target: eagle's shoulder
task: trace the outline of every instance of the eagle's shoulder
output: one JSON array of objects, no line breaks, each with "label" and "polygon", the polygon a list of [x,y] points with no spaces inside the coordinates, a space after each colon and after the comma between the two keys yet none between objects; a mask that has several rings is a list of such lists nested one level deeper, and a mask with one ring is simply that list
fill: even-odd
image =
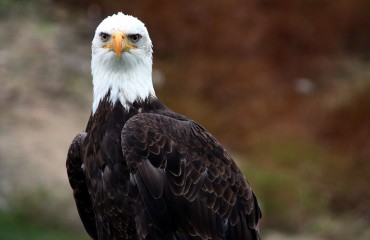
[{"label": "eagle's shoulder", "polygon": [[[121,134],[121,142],[126,161],[141,193],[143,200],[150,212],[159,215],[153,218],[159,223],[166,214],[172,217],[182,215],[177,219],[172,219],[172,224],[176,224],[192,234],[208,238],[215,238],[216,234],[225,235],[228,228],[237,229],[235,226],[247,228],[256,233],[257,222],[260,217],[260,211],[251,188],[238,167],[231,157],[217,140],[199,124],[178,114],[168,111],[150,113],[141,113],[134,116],[125,124]],[[180,213],[182,208],[187,208],[189,213]],[[167,205],[169,200],[175,205],[172,206]],[[188,222],[199,223],[190,226]],[[214,222],[207,226],[208,222]],[[158,212],[158,208],[162,209]]]}]

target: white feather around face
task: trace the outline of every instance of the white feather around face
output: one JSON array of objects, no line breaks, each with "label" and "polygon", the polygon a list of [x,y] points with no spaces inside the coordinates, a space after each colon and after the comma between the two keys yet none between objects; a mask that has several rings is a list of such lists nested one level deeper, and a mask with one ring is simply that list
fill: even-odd
[{"label": "white feather around face", "polygon": [[[92,43],[92,54],[91,69],[93,78],[94,96],[92,110],[94,114],[97,109],[100,102],[110,90],[110,100],[113,105],[118,99],[127,110],[130,104],[137,100],[143,100],[150,95],[155,96],[152,80],[152,43],[145,25],[141,21],[134,17],[118,13],[103,20],[97,28]],[[136,42],[131,44],[135,47],[124,51],[118,59],[114,51],[103,47],[108,43],[101,40],[100,33],[106,33],[112,36],[115,31],[120,31],[126,36],[133,34],[140,34],[141,38]]]}]

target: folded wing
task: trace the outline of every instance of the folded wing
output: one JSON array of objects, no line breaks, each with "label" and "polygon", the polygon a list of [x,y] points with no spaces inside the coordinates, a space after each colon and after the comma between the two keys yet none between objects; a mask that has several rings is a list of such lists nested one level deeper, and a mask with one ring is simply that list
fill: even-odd
[{"label": "folded wing", "polygon": [[121,137],[123,151],[132,176],[136,183],[146,208],[158,228],[165,233],[170,233],[192,237],[197,236],[203,239],[259,239],[258,230],[258,221],[261,217],[261,213],[251,188],[241,172],[233,160],[215,138],[202,127],[194,122],[183,118],[150,113],[142,113],[131,118],[124,126]]}]

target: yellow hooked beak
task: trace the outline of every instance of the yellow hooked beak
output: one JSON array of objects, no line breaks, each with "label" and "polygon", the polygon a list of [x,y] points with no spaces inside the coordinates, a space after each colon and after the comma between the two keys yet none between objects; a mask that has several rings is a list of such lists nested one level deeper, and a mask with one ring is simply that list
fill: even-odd
[{"label": "yellow hooked beak", "polygon": [[122,49],[126,48],[125,47],[124,34],[121,32],[115,32],[112,36],[112,48],[115,52],[117,57],[119,58],[121,55]]},{"label": "yellow hooked beak", "polygon": [[124,34],[122,32],[118,31],[112,35],[111,41],[112,42],[105,45],[104,48],[108,48],[116,53],[116,57],[119,58],[120,58],[122,52],[125,51],[130,50],[128,49],[134,48],[126,39]]}]

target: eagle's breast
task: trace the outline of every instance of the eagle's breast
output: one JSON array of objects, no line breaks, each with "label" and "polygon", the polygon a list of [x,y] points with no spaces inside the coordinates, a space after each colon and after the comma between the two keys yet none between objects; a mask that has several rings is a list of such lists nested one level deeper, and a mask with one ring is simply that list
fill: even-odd
[{"label": "eagle's breast", "polygon": [[101,228],[100,233],[109,234],[112,236],[101,236],[102,239],[108,239],[113,236],[119,236],[126,239],[130,239],[129,234],[130,229],[134,229],[134,214],[129,202],[132,201],[128,197],[130,189],[130,179],[128,167],[125,161],[121,146],[121,138],[120,133],[126,121],[138,112],[133,108],[128,112],[118,100],[113,106],[109,99],[109,94],[100,102],[98,109],[90,118],[89,124],[90,128],[87,132],[87,136],[85,140],[84,155],[84,169],[90,196],[93,203],[96,220],[100,223],[96,225]]}]

